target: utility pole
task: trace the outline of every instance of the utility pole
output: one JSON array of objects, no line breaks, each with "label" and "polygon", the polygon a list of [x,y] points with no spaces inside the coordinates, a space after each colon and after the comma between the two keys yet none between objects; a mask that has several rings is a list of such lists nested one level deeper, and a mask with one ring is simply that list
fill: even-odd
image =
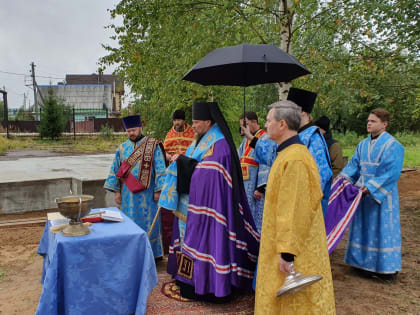
[{"label": "utility pole", "polygon": [[34,96],[34,100],[35,116],[35,120],[38,121],[38,111],[37,94],[37,87],[35,79],[35,65],[33,61],[31,64],[31,73],[33,86]]},{"label": "utility pole", "polygon": [[4,87],[2,91],[1,89],[0,92],[3,96],[4,108],[4,122],[6,126],[6,135],[8,139],[9,137],[9,129],[8,112],[7,94],[7,93]]}]

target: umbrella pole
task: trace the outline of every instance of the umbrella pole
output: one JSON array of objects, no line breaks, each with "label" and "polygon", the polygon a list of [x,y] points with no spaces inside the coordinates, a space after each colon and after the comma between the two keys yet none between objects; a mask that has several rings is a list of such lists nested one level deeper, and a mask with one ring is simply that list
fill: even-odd
[{"label": "umbrella pole", "polygon": [[246,127],[245,111],[246,95],[246,87],[244,87],[243,90],[243,114],[244,120],[243,118],[244,127]]}]

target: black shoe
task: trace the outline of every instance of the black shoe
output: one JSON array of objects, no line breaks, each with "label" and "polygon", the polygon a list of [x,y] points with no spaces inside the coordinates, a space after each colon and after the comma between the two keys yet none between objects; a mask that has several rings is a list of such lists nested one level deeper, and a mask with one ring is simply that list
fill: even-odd
[{"label": "black shoe", "polygon": [[177,284],[180,288],[180,293],[183,298],[185,298],[193,300],[198,300],[198,296],[196,295],[195,290],[193,286],[182,282],[178,280],[176,280],[176,286]]},{"label": "black shoe", "polygon": [[397,278],[398,272],[393,273],[389,274],[385,274],[374,272],[369,271],[357,268],[353,268],[354,271],[360,276],[365,278],[378,279],[387,282],[395,282]]},{"label": "black shoe", "polygon": [[180,293],[183,298],[187,298],[188,299],[202,301],[217,304],[222,304],[230,302],[233,298],[233,294],[223,297],[217,297],[213,294],[209,294],[201,295],[195,293],[195,289],[194,286],[187,284],[177,280],[176,283],[180,288]]},{"label": "black shoe", "polygon": [[392,282],[392,283],[396,282],[397,278],[398,272],[394,272],[396,273],[386,274],[375,273],[375,277],[376,277],[386,282]]}]

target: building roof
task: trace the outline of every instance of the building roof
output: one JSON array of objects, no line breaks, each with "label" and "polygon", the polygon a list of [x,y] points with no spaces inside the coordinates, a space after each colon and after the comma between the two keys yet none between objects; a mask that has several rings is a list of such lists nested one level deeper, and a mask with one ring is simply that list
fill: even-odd
[{"label": "building roof", "polygon": [[106,85],[110,84],[113,85],[115,81],[115,87],[118,92],[124,93],[124,82],[119,79],[118,76],[112,75],[102,74],[98,74],[94,73],[89,75],[79,74],[67,74],[65,80],[67,85],[95,85],[93,84],[102,85]]}]

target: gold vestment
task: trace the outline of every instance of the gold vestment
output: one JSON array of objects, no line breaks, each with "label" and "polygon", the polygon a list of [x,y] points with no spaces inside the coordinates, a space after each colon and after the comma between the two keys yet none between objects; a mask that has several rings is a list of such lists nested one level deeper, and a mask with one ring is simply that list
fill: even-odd
[{"label": "gold vestment", "polygon": [[[258,265],[255,310],[255,314],[267,315],[272,314],[318,314],[322,315],[335,314],[335,303],[331,271],[321,204],[322,193],[320,185],[320,178],[316,164],[306,147],[300,144],[293,144],[280,151],[270,171],[265,200]],[[278,263],[281,252],[295,255],[294,265],[296,271],[308,275],[322,275],[323,279],[318,282],[295,293],[276,298],[276,293],[283,284],[286,275],[280,272]]]}]

